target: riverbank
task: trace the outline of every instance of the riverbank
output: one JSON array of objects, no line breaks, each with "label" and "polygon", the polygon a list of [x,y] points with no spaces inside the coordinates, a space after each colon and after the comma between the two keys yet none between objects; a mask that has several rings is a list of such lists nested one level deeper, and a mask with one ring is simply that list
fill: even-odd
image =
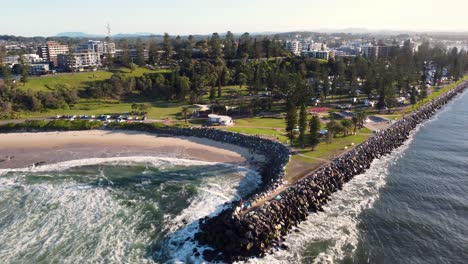
[{"label": "riverbank", "polygon": [[150,133],[130,131],[89,130],[91,131],[49,132],[27,133],[14,133],[0,134],[0,169],[15,168],[21,168],[33,165],[41,165],[88,158],[101,158],[135,156],[168,157],[213,162],[227,163],[247,167],[263,161],[263,157],[252,153],[248,149],[207,139],[190,137],[161,137]]}]

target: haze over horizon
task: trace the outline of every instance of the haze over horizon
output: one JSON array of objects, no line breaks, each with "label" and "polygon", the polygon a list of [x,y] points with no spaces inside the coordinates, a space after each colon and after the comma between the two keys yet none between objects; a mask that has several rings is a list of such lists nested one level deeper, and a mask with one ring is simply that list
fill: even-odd
[{"label": "haze over horizon", "polygon": [[[438,31],[468,31],[464,10],[468,10],[468,2],[461,0],[447,0],[442,3],[431,0],[423,0],[407,1],[403,0],[385,1],[362,0],[352,1],[339,0],[323,1],[291,0],[287,2],[275,0],[239,0],[234,3],[230,1],[201,0],[197,1],[182,0],[166,1],[137,0],[133,1],[116,0],[65,2],[50,0],[39,1],[26,0],[8,3],[4,5],[0,19],[0,34],[6,34],[28,36],[52,36],[62,32],[82,32],[101,35],[106,34],[106,24],[110,23],[113,34],[143,32],[159,34],[166,32],[173,34],[209,34],[213,32],[266,32],[313,31],[327,29],[365,28],[369,30]],[[16,24],[12,21],[22,21]]]}]

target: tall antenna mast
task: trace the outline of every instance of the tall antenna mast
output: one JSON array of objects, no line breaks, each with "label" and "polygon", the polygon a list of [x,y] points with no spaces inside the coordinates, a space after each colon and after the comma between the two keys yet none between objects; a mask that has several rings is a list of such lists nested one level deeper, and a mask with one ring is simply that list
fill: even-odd
[{"label": "tall antenna mast", "polygon": [[107,31],[107,41],[110,41],[111,35],[111,30],[110,23],[108,22],[106,27]]}]

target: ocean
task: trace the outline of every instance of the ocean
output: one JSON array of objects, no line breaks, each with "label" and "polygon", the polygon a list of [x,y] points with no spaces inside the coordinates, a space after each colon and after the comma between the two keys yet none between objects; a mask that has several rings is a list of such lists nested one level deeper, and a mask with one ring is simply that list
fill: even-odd
[{"label": "ocean", "polygon": [[[255,188],[259,183],[259,174],[244,168],[231,165],[168,158],[137,157],[78,160],[43,166],[31,169],[0,170],[0,263],[202,263],[202,258],[193,256],[193,236],[198,227],[198,219],[221,211],[224,203],[236,199]],[[432,120],[418,127],[405,144],[390,155],[375,160],[368,172],[357,176],[344,186],[343,190],[333,194],[323,213],[312,214],[284,239],[289,250],[273,250],[263,258],[250,259],[247,263],[468,263],[468,146],[468,91],[445,106]]]},{"label": "ocean", "polygon": [[468,92],[450,102],[434,117],[417,128],[406,143],[391,154],[375,161],[367,172],[354,178],[342,190],[332,195],[332,200],[324,208],[324,212],[310,215],[298,228],[288,235],[285,242],[289,250],[274,251],[261,259],[251,259],[248,263],[364,263],[414,264],[468,263]]},{"label": "ocean", "polygon": [[170,158],[135,157],[76,160],[29,169],[0,170],[0,263],[135,263],[198,262],[192,258],[194,243],[192,239],[198,227],[198,219],[221,211],[224,204],[250,192],[260,183],[259,174],[245,168],[231,165]]}]

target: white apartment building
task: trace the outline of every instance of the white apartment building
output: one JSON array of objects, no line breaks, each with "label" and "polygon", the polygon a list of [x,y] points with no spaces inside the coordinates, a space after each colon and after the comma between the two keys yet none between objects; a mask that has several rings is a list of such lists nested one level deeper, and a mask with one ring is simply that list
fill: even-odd
[{"label": "white apartment building", "polygon": [[296,55],[300,55],[302,50],[302,44],[301,42],[296,40],[291,40],[293,41],[286,41],[285,45],[285,49],[290,52]]},{"label": "white apartment building", "polygon": [[108,43],[103,41],[99,41],[89,40],[87,43],[78,47],[77,52],[90,51],[98,53],[101,57],[105,56],[108,52],[109,53],[113,56],[114,56],[116,49],[115,43]]},{"label": "white apartment building", "polygon": [[81,71],[87,69],[93,69],[97,68],[101,66],[101,59],[99,53],[90,51],[85,52],[77,52],[72,54],[71,56],[67,54],[59,54],[58,59],[59,67],[65,69],[69,69],[75,71]]}]

